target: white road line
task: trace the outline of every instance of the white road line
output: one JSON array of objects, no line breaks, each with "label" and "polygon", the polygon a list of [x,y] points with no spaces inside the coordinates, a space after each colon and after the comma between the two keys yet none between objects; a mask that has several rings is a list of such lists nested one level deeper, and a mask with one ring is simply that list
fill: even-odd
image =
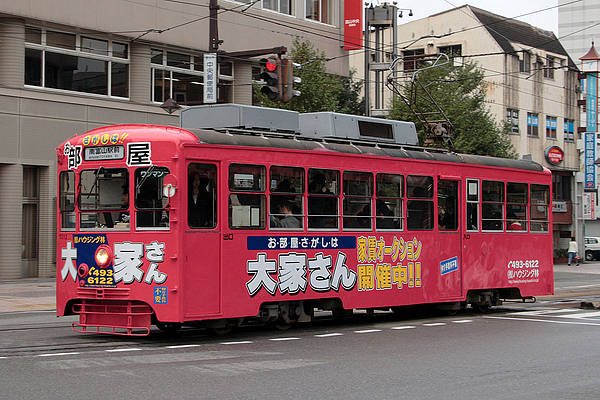
[{"label": "white road line", "polygon": [[201,345],[195,344],[188,344],[186,345],[177,345],[165,346],[165,348],[172,349],[185,348],[198,347]]},{"label": "white road line", "polygon": [[233,342],[223,342],[219,344],[225,345],[229,345],[244,344],[251,344],[254,342],[250,341],[237,341]]},{"label": "white road line", "polygon": [[467,319],[465,320],[453,320],[452,322],[457,324],[468,323],[472,322],[474,320]]},{"label": "white road line", "polygon": [[541,309],[529,311],[524,311],[508,313],[507,315],[542,315],[558,313],[567,312],[572,312],[577,310],[579,309],[572,308],[568,308],[556,309],[552,308],[550,309]]},{"label": "white road line", "polygon": [[0,359],[6,359],[8,357],[0,357]]},{"label": "white road line", "polygon": [[36,356],[40,357],[44,357],[59,356],[75,355],[79,355],[81,353],[77,352],[65,352],[63,353],[54,353],[40,354]]},{"label": "white road line", "polygon": [[135,351],[139,351],[143,349],[139,348],[120,348],[118,349],[109,349],[104,351],[107,352],[122,352]]},{"label": "white road line", "polygon": [[313,336],[323,338],[328,337],[341,336],[344,334],[340,333],[329,333],[327,334],[318,334]]},{"label": "white road line", "polygon": [[423,324],[423,326],[432,327],[439,326],[443,326],[447,324],[445,323],[425,323],[427,324]]},{"label": "white road line", "polygon": [[600,315],[600,310],[595,312],[579,313],[562,315],[558,315],[555,317],[566,318],[575,318],[579,319],[582,318],[599,317]]},{"label": "white road line", "polygon": [[400,326],[396,327],[392,327],[391,329],[395,330],[399,330],[412,329],[417,328],[414,326]]},{"label": "white road line", "polygon": [[592,284],[588,285],[572,286],[557,288],[561,290],[564,289],[573,289],[582,288],[593,287],[600,286],[600,284]]},{"label": "white road line", "polygon": [[489,316],[485,316],[482,318],[495,319],[501,319],[510,320],[523,321],[540,322],[551,323],[562,324],[581,325],[596,326],[600,326],[600,323],[572,322],[567,321],[547,320],[541,319],[525,318],[509,317]]},{"label": "white road line", "polygon": [[368,330],[362,330],[354,331],[354,333],[360,333],[358,334],[366,333],[370,333],[379,332],[382,330],[378,329],[370,329]]},{"label": "white road line", "polygon": [[300,338],[296,337],[286,337],[282,338],[272,338],[268,340],[275,341],[285,341],[296,340],[300,340]]}]

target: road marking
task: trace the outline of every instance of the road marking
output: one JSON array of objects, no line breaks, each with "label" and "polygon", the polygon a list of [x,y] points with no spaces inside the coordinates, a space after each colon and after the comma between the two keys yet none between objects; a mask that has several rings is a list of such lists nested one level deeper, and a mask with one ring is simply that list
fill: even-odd
[{"label": "road marking", "polygon": [[469,323],[473,321],[469,319],[468,319],[464,320],[455,320],[451,322],[458,324],[467,323]]},{"label": "road marking", "polygon": [[528,318],[507,317],[491,316],[485,316],[482,318],[495,319],[500,319],[513,320],[522,321],[541,322],[561,324],[583,325],[594,326],[600,326],[600,323],[572,322],[566,321],[548,320]]},{"label": "road marking", "polygon": [[531,315],[529,316],[538,315],[542,315],[558,313],[567,312],[572,312],[577,310],[579,309],[573,308],[568,308],[556,309],[553,308],[549,309],[541,309],[529,311],[524,311],[508,313],[507,315]]},{"label": "road marking", "polygon": [[596,317],[600,316],[600,310],[595,312],[579,313],[562,315],[558,315],[555,317],[566,318],[583,318]]},{"label": "road marking", "polygon": [[423,326],[432,327],[439,326],[443,326],[447,324],[445,323],[425,323],[427,324],[423,324]]},{"label": "road marking", "polygon": [[371,333],[378,332],[382,331],[379,329],[370,329],[368,330],[359,330],[353,332],[355,333],[360,333],[358,334],[366,333]]},{"label": "road marking", "polygon": [[568,289],[573,289],[584,288],[600,286],[600,284],[591,284],[589,285],[571,286],[558,288],[559,290]]},{"label": "road marking", "polygon": [[8,357],[0,357],[0,359],[6,359]]},{"label": "road marking", "polygon": [[81,353],[77,352],[65,352],[63,353],[54,353],[40,354],[36,356],[40,357],[44,357],[59,356],[75,355],[79,355]]},{"label": "road marking", "polygon": [[104,351],[107,352],[122,352],[135,351],[139,351],[143,349],[139,348],[121,348],[119,349],[109,349]]},{"label": "road marking", "polygon": [[229,345],[244,344],[251,344],[254,342],[250,341],[237,341],[233,342],[223,342],[219,344],[225,345]]},{"label": "road marking", "polygon": [[392,327],[391,329],[395,330],[399,330],[412,329],[417,328],[414,326],[400,326],[396,327]]},{"label": "road marking", "polygon": [[285,337],[281,338],[272,338],[268,340],[275,341],[285,341],[296,340],[300,340],[300,338],[296,337]]},{"label": "road marking", "polygon": [[344,334],[340,333],[329,333],[327,334],[318,334],[314,336],[317,337],[324,338],[327,337],[341,336]]},{"label": "road marking", "polygon": [[198,347],[201,345],[195,344],[188,344],[186,345],[176,345],[166,346],[165,348],[171,349],[184,348]]}]

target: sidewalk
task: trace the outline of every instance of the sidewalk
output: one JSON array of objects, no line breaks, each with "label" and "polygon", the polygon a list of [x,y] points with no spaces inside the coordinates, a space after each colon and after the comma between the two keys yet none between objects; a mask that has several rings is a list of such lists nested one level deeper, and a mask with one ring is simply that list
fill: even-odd
[{"label": "sidewalk", "polygon": [[5,281],[0,280],[0,313],[7,312],[30,311],[42,311],[55,310],[55,287],[56,285],[55,278],[28,278],[24,279],[7,280]]},{"label": "sidewalk", "polygon": [[[55,278],[29,278],[25,279],[8,280],[4,281],[0,280],[0,313],[7,312],[30,311],[50,311],[55,310]],[[554,273],[558,272],[590,274],[600,274],[600,262],[589,262],[583,263],[579,266],[563,264],[554,264]]]}]

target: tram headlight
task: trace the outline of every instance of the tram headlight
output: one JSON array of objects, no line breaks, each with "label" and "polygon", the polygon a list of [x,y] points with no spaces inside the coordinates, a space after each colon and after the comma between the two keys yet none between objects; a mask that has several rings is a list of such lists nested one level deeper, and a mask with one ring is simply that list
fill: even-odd
[{"label": "tram headlight", "polygon": [[112,260],[111,261],[112,256],[110,250],[107,246],[100,246],[97,250],[95,254],[95,260],[98,265],[99,266],[103,268],[108,266]]}]

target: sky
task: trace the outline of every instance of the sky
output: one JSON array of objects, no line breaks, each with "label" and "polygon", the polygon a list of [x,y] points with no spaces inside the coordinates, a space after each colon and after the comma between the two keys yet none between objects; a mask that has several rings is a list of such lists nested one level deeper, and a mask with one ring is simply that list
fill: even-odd
[{"label": "sky", "polygon": [[[398,8],[412,9],[414,15],[410,18],[407,11],[403,12],[403,18],[398,21],[399,23],[408,22],[467,4],[506,17],[513,17],[551,7],[556,7],[547,11],[537,12],[527,16],[516,18],[517,19],[543,29],[553,31],[558,37],[558,15],[557,8],[558,0],[450,0],[396,0]],[[384,1],[374,1],[375,4],[382,4]]]}]

